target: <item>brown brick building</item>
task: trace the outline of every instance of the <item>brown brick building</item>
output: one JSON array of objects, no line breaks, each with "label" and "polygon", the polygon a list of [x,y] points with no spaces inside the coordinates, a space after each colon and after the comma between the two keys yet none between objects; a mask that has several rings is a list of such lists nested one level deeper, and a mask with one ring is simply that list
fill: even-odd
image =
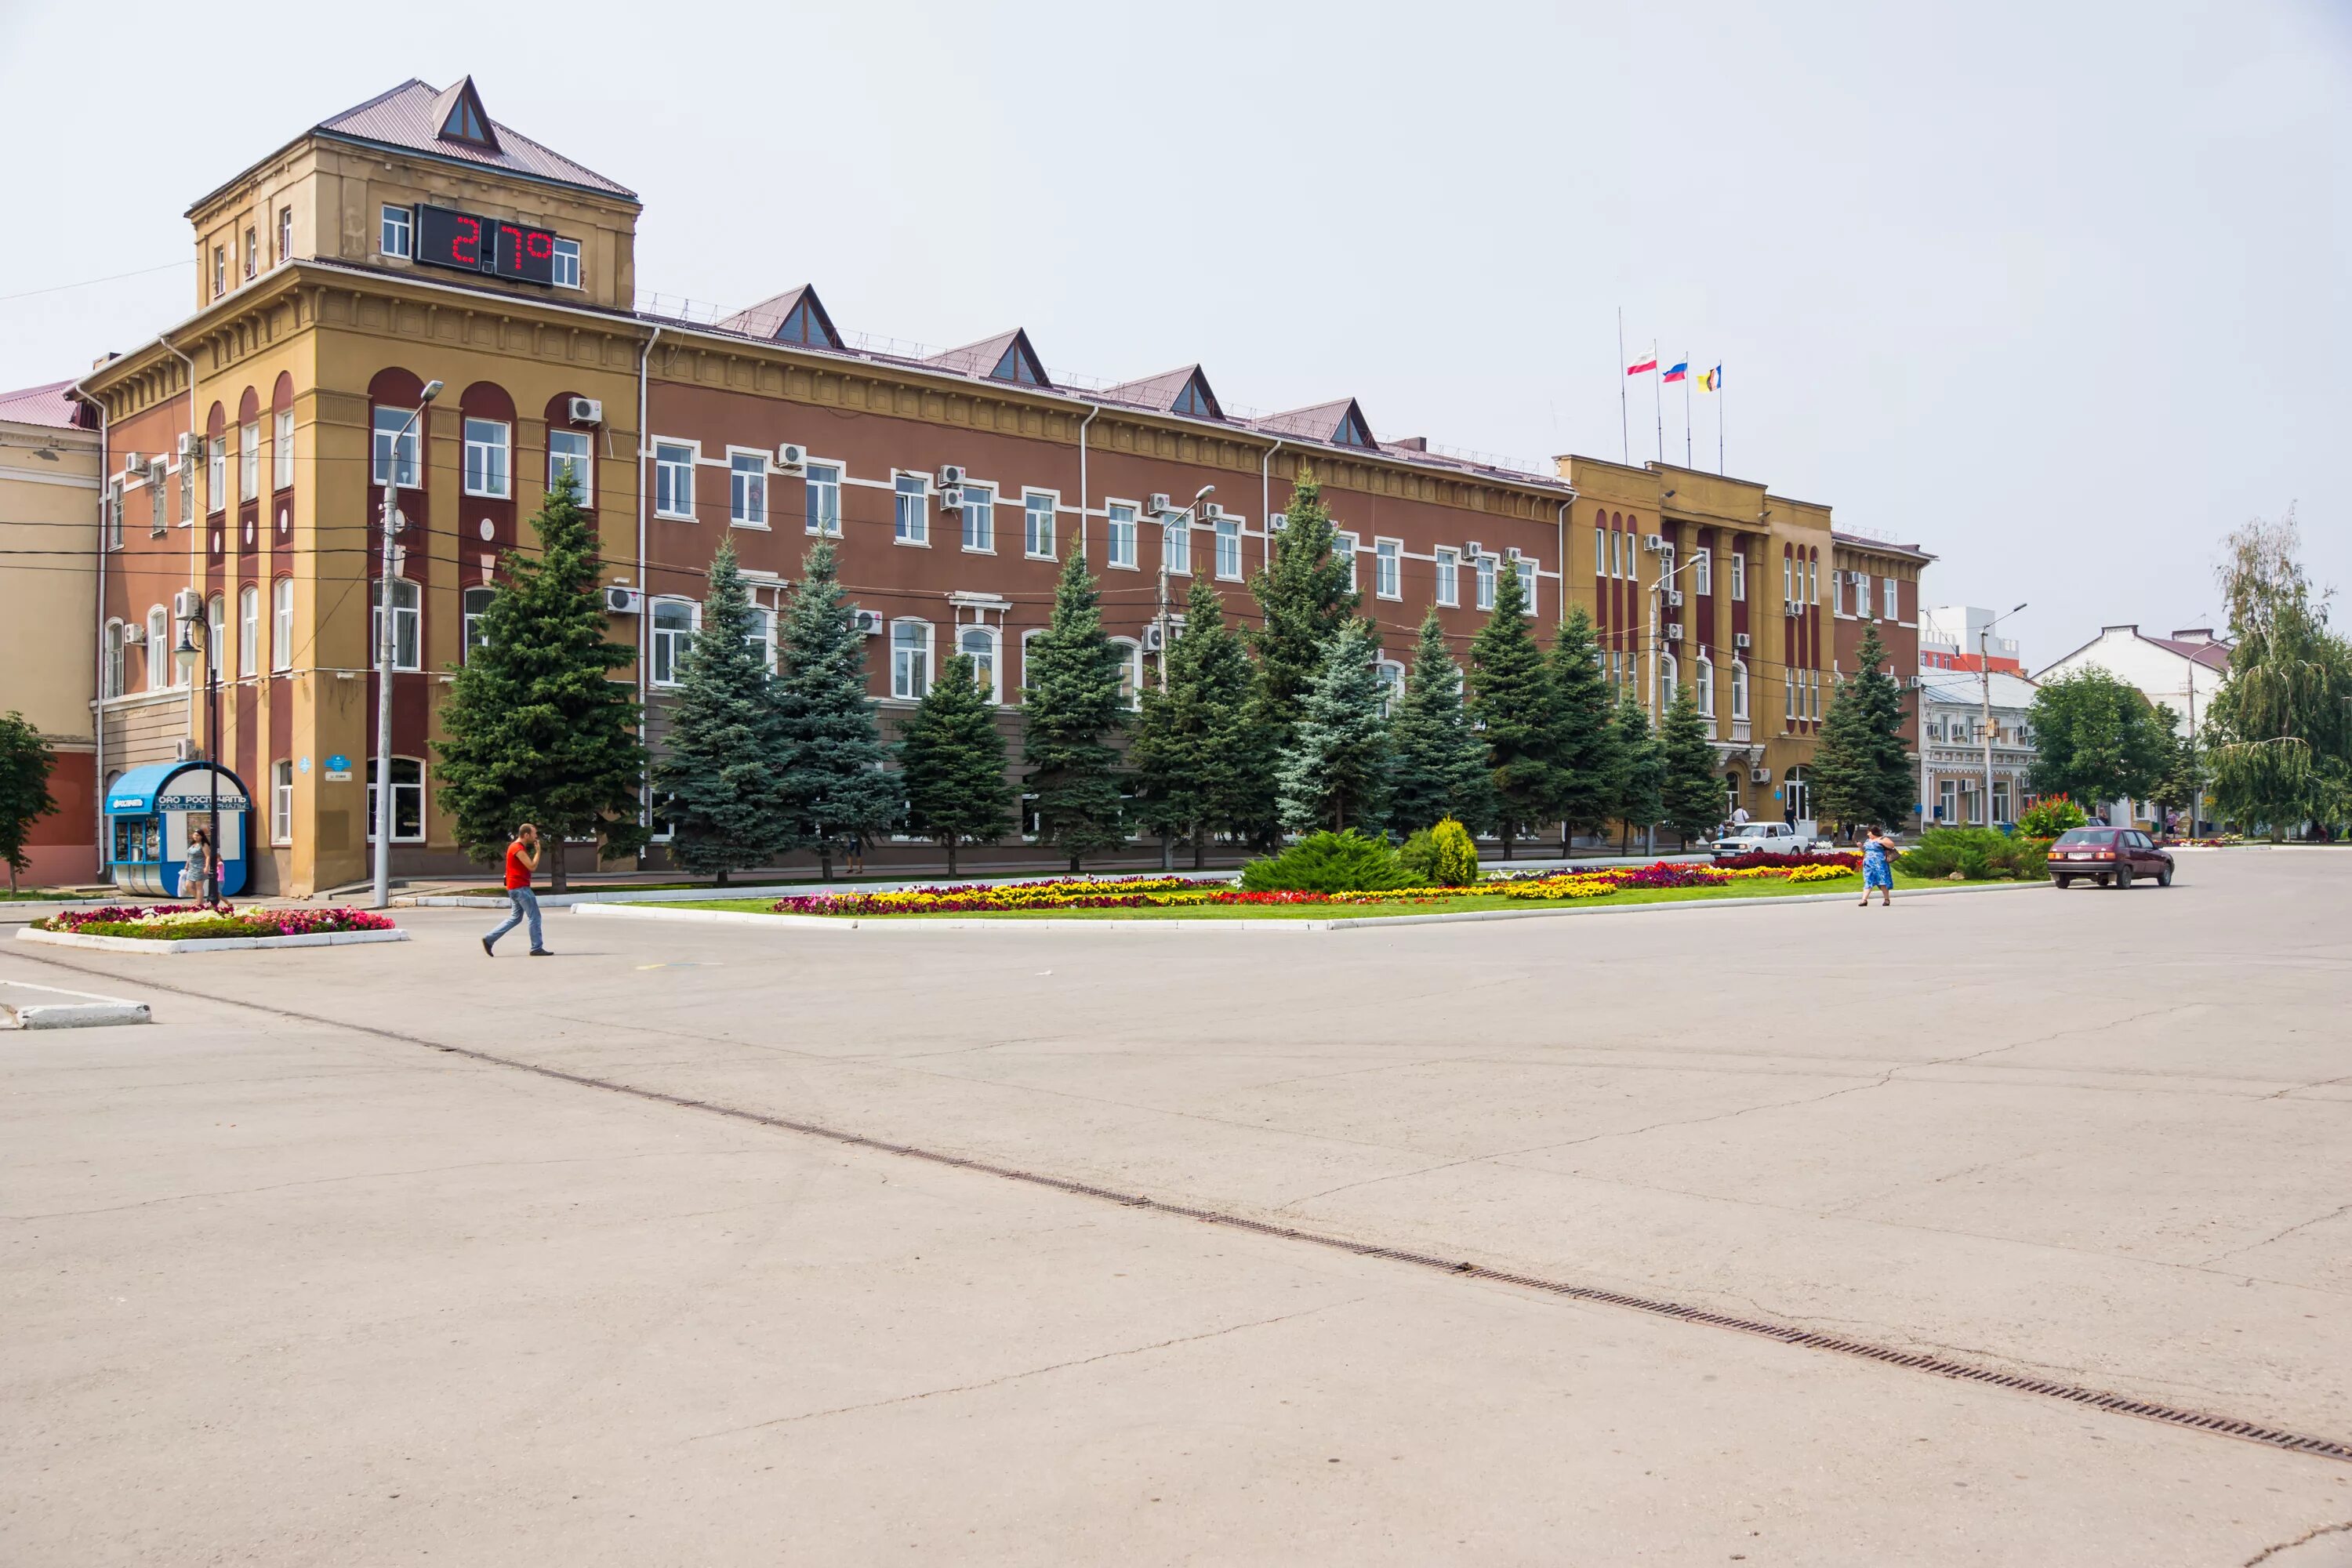
[{"label": "brown brick building", "polygon": [[[1354,558],[1357,581],[1400,679],[1414,627],[1431,605],[1465,648],[1499,570],[1521,573],[1547,633],[1571,604],[1595,613],[1617,680],[1690,683],[1713,713],[1727,789],[1759,815],[1802,808],[1802,773],[1835,670],[1825,595],[1842,557],[1824,508],[1694,470],[1561,458],[1555,473],[1521,472],[1446,455],[1420,439],[1380,439],[1352,398],[1269,417],[1230,416],[1199,364],[1096,390],[1061,384],[1017,329],[940,353],[870,347],[839,330],[811,287],[720,318],[639,310],[632,252],[639,205],[631,192],[490,120],[469,79],[442,91],[414,80],[304,132],[190,208],[201,272],[196,313],[151,344],[107,363],[82,387],[106,412],[110,472],[137,451],[167,503],[112,552],[99,627],[149,624],[189,590],[222,629],[226,759],[257,796],[257,887],[302,892],[359,879],[368,852],[374,702],[370,605],[383,599],[374,521],[387,479],[399,494],[393,779],[396,869],[453,868],[459,859],[433,801],[429,738],[474,605],[561,467],[587,483],[653,740],[716,542],[729,537],[771,609],[816,534],[840,540],[843,580],[868,618],[872,689],[886,711],[909,706],[949,652],[982,658],[1015,734],[1024,636],[1044,626],[1060,560],[1083,547],[1137,683],[1150,679],[1163,559],[1178,605],[1193,576],[1215,582],[1240,621],[1297,474],[1311,467]],[[108,777],[197,735],[201,706],[181,694],[173,734],[134,720],[141,691],[100,698]],[[434,379],[447,387],[404,442],[395,436]],[[1209,485],[1210,503],[1185,527],[1163,524]],[[1895,574],[1916,604],[1916,552]]]}]

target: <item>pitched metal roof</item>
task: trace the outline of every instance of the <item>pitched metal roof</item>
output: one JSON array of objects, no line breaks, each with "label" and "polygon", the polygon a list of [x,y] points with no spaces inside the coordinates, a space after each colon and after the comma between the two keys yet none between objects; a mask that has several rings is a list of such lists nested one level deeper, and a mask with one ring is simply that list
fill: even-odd
[{"label": "pitched metal roof", "polygon": [[716,322],[719,329],[772,341],[787,342],[839,351],[845,346],[812,285],[805,284],[747,307]]},{"label": "pitched metal roof", "polygon": [[588,189],[635,201],[635,193],[483,115],[493,146],[440,135],[449,108],[470,88],[470,77],[444,91],[413,78],[378,96],[319,123],[314,132],[481,165],[531,178]]},{"label": "pitched metal roof", "polygon": [[1055,387],[1022,329],[1017,328],[974,343],[949,351],[920,362],[927,365],[988,379],[1054,391]]},{"label": "pitched metal roof", "polygon": [[0,420],[61,429],[94,429],[94,423],[87,405],[66,395],[76,383],[67,380],[10,392],[0,392]]},{"label": "pitched metal roof", "polygon": [[1296,437],[1328,444],[1373,451],[1381,450],[1354,398],[1349,397],[1321,405],[1272,416],[1253,421],[1254,427],[1276,434]]},{"label": "pitched metal roof", "polygon": [[1194,363],[1159,374],[1106,388],[1101,397],[1161,412],[1181,413],[1194,416],[1222,419],[1225,416],[1200,364]]}]

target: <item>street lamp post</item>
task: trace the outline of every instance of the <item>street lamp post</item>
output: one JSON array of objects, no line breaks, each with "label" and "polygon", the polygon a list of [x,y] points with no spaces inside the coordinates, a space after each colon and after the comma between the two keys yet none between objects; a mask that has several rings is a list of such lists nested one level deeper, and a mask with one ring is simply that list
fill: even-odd
[{"label": "street lamp post", "polygon": [[[393,438],[386,455],[383,490],[381,568],[375,596],[377,605],[376,660],[378,674],[377,731],[374,763],[376,792],[373,908],[382,910],[389,904],[389,861],[394,819],[394,792],[392,777],[392,691],[396,647],[396,616],[393,588],[394,567],[394,535],[398,521],[396,493],[401,475],[401,449],[411,430],[416,427],[425,406],[436,399],[445,384],[437,378],[425,384],[418,405]],[[421,436],[416,480],[423,482],[425,464]]]},{"label": "street lamp post", "polygon": [[[218,702],[219,653],[204,597],[197,595],[190,615],[183,620],[180,642],[173,652],[183,671],[192,676],[197,660],[202,658],[206,667],[207,729],[205,753],[210,784],[206,884],[213,904],[219,901],[220,879],[219,773],[219,707]],[[196,633],[201,626],[203,637],[201,651],[196,644]]]},{"label": "street lamp post", "polygon": [[1996,826],[1993,798],[1992,729],[1990,719],[1990,679],[1989,653],[1990,633],[1994,626],[2026,608],[2028,605],[2021,603],[2011,610],[1990,619],[1979,629],[1980,724],[1982,728],[1984,799],[1988,827]]},{"label": "street lamp post", "polygon": [[1650,661],[1647,704],[1653,727],[1659,721],[1658,682],[1662,599],[1673,579],[1696,563],[1699,557],[1695,553],[1668,571],[1661,573],[1649,588],[1649,617],[1648,637]]},{"label": "street lamp post", "polygon": [[[1189,529],[1202,501],[1215,491],[1214,484],[1203,485],[1182,511],[1162,514],[1162,545],[1158,577],[1158,604],[1156,624],[1159,634],[1159,686],[1164,694],[1168,688],[1169,609],[1169,560],[1171,537],[1179,521],[1187,527],[1189,571]],[[1172,838],[1163,831],[1161,837],[1162,871],[1172,869]]]}]

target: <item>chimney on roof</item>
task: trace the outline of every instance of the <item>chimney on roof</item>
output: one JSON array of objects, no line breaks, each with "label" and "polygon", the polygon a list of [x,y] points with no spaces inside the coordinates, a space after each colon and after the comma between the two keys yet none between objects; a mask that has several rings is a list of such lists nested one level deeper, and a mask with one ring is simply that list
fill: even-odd
[{"label": "chimney on roof", "polygon": [[1412,437],[1391,438],[1383,444],[1391,449],[1422,452],[1425,453],[1428,449],[1427,437]]},{"label": "chimney on roof", "polygon": [[2210,626],[2176,630],[2172,634],[2173,640],[2201,644],[2209,644],[2214,641]]}]

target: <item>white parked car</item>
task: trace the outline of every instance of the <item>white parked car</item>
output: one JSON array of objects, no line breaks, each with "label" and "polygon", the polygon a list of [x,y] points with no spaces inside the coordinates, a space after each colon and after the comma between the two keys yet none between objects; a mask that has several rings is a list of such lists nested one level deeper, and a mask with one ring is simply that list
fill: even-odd
[{"label": "white parked car", "polygon": [[1818,833],[1812,821],[1776,822],[1752,822],[1738,826],[1715,841],[1711,850],[1716,858],[1730,858],[1752,852],[1791,854],[1810,854],[1828,844]]}]

